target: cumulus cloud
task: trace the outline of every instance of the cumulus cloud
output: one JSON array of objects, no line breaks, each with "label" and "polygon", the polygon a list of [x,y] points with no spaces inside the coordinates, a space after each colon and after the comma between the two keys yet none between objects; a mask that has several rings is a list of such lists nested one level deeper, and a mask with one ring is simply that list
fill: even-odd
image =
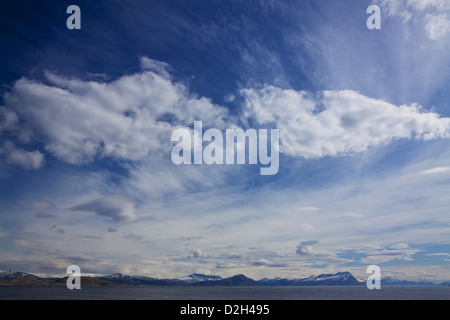
[{"label": "cumulus cloud", "polygon": [[[82,164],[107,157],[122,160],[138,161],[145,160],[156,153],[168,153],[173,145],[169,138],[175,128],[190,126],[196,120],[202,120],[204,127],[214,127],[220,129],[238,126],[237,118],[229,117],[227,109],[212,103],[209,99],[191,94],[185,85],[171,80],[169,75],[170,65],[144,57],[141,61],[142,72],[124,76],[112,82],[85,81],[65,78],[51,73],[46,74],[48,84],[25,78],[18,80],[4,97],[5,105],[0,108],[0,130],[10,130],[21,143],[40,142],[48,152],[60,160],[72,164]],[[242,123],[262,127],[273,126],[280,129],[281,143],[280,151],[291,156],[307,158],[316,158],[361,152],[372,146],[382,145],[401,138],[433,139],[450,137],[450,119],[425,111],[417,104],[397,106],[383,101],[367,97],[351,90],[326,91],[316,94],[270,86],[257,89],[253,88],[242,89],[240,93],[245,101],[240,118]],[[44,164],[44,155],[39,151],[25,151],[8,140],[0,150],[7,162],[18,165],[26,169],[40,169]],[[173,180],[167,187],[180,188],[179,181]]]},{"label": "cumulus cloud", "polygon": [[94,212],[98,215],[108,217],[112,219],[117,222],[121,222],[132,221],[137,219],[134,201],[128,198],[121,196],[107,196],[102,198],[98,199],[76,206],[68,208],[67,210],[74,211]]},{"label": "cumulus cloud", "polygon": [[[168,64],[146,58],[141,58],[142,72],[125,76],[111,82],[86,81],[66,78],[50,73],[45,73],[48,84],[24,78],[18,80],[4,97],[4,106],[1,110],[0,128],[11,128],[16,121],[16,117],[22,122],[15,135],[24,142],[31,142],[38,139],[44,143],[46,150],[60,160],[73,164],[88,163],[98,158],[109,157],[130,160],[140,160],[145,158],[153,151],[159,151],[171,147],[170,134],[176,126],[187,126],[192,124],[194,120],[201,119],[205,125],[222,128],[227,110],[214,104],[208,99],[191,95],[184,84],[173,82],[168,78]],[[35,168],[39,163],[40,153],[28,154],[35,158]]]},{"label": "cumulus cloud", "polygon": [[367,97],[351,90],[331,91],[325,91],[318,96],[304,91],[298,91],[270,86],[265,86],[260,89],[244,89],[240,91],[246,99],[246,105],[242,120],[247,122],[249,118],[259,125],[272,125],[280,129],[280,151],[288,155],[309,158],[318,158],[328,156],[335,156],[364,151],[373,146],[377,146],[389,143],[395,139],[408,138],[413,138],[425,140],[450,137],[450,118],[442,118],[435,113],[424,111],[422,107],[416,104],[398,106],[379,100]]},{"label": "cumulus cloud", "polygon": [[10,141],[6,141],[0,148],[0,155],[5,157],[7,163],[20,167],[26,170],[35,170],[39,169],[43,166],[45,162],[43,154],[37,150],[33,151],[28,151],[18,147]]},{"label": "cumulus cloud", "polygon": [[19,122],[18,116],[17,115],[14,111],[10,110],[9,110],[3,106],[0,106],[0,134],[2,131],[6,131],[15,129],[15,128]]}]

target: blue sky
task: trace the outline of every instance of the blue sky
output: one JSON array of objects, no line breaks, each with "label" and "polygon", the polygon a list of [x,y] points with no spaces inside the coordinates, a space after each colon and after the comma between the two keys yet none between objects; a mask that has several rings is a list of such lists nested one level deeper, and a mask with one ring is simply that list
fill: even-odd
[{"label": "blue sky", "polygon": [[[5,1],[1,3],[0,82],[0,268],[47,274],[62,274],[70,264],[78,264],[84,273],[107,274],[118,272],[163,277],[184,277],[194,272],[227,276],[242,273],[252,278],[275,277],[296,278],[348,270],[361,279],[367,278],[366,266],[379,264],[383,275],[405,279],[450,280],[450,192],[450,7],[447,0],[297,1],[266,1]],[[171,134],[176,128],[193,126],[193,121],[202,121],[205,128],[280,129],[280,168],[275,176],[261,176],[257,165],[174,165],[171,160]],[[381,9],[381,30],[368,30],[366,7],[376,3]],[[81,30],[68,30],[66,8],[73,3],[81,8]]]}]

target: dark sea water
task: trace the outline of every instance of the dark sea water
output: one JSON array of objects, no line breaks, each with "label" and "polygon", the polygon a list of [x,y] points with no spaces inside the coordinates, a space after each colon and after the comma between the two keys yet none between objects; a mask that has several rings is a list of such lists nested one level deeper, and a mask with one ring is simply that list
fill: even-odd
[{"label": "dark sea water", "polygon": [[353,287],[232,287],[171,287],[149,286],[85,286],[78,290],[70,290],[65,286],[0,286],[0,300],[450,300],[450,287],[383,287],[379,290],[369,290],[365,286]]}]

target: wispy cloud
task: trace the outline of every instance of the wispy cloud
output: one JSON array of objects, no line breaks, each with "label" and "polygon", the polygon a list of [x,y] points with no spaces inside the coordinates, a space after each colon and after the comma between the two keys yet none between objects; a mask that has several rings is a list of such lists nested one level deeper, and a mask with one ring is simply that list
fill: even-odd
[{"label": "wispy cloud", "polygon": [[76,212],[77,211],[92,212],[98,215],[108,217],[118,222],[131,221],[137,219],[134,201],[128,198],[120,196],[107,196],[102,198],[93,200],[83,204],[68,208],[67,210]]},{"label": "wispy cloud", "polygon": [[450,12],[450,6],[448,1],[442,0],[380,0],[378,1],[387,12],[387,16],[399,16],[403,18],[403,23],[408,23],[411,19],[413,17],[420,15],[424,22],[425,26],[424,28],[429,39],[434,40],[438,40],[447,36],[450,31],[450,21],[446,13]]},{"label": "wispy cloud", "polygon": [[54,208],[54,204],[52,202],[48,201],[34,201],[36,202],[32,202],[18,205],[17,208],[21,209],[32,210],[36,212],[34,217],[41,218],[52,218],[56,216],[48,213],[48,211]]},{"label": "wispy cloud", "polygon": [[412,249],[406,244],[398,244],[386,248],[376,247],[372,247],[362,248],[359,253],[363,253],[367,255],[367,257],[363,258],[362,262],[366,264],[380,264],[388,262],[395,260],[404,260],[411,261],[416,253],[420,252],[420,250]]},{"label": "wispy cloud", "polygon": [[450,167],[437,167],[433,168],[421,171],[421,172],[418,173],[421,175],[428,175],[444,173],[450,171]]}]

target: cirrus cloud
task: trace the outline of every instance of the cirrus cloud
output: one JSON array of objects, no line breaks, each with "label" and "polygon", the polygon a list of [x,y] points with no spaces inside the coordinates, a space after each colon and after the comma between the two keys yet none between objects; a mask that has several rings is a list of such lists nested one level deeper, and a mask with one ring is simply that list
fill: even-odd
[{"label": "cirrus cloud", "polygon": [[426,13],[423,19],[427,36],[431,40],[438,40],[445,37],[450,31],[450,21],[446,13],[450,12],[450,3],[446,0],[379,0],[379,1],[385,11],[386,10],[388,16],[399,16],[403,18],[403,23],[407,23],[409,21],[419,13]]}]

